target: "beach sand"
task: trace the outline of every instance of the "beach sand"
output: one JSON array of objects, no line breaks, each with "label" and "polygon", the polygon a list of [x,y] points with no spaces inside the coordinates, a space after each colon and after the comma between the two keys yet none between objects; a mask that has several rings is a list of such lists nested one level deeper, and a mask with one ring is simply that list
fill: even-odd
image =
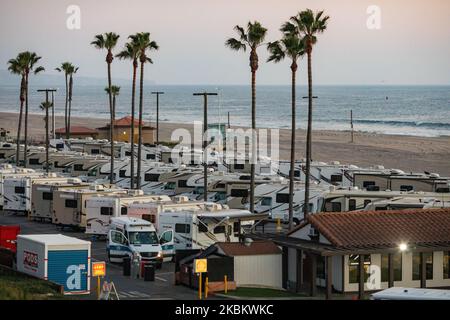
[{"label": "beach sand", "polygon": [[[313,143],[312,150],[313,160],[328,162],[333,161],[339,161],[343,164],[351,164],[362,166],[383,165],[387,168],[395,168],[407,171],[421,172],[425,171],[436,172],[442,175],[450,176],[450,137],[424,137],[380,134],[360,132],[354,132],[354,143],[350,143],[350,132],[336,131],[313,131]],[[29,136],[37,141],[42,141],[45,133],[43,115],[29,114]],[[17,129],[18,113],[0,112],[0,127],[10,131],[10,134],[14,136]],[[192,124],[183,124],[160,122],[160,141],[169,141],[172,131],[178,128],[185,128],[192,131]],[[280,159],[289,159],[290,149],[290,130],[280,128]],[[71,122],[73,126],[84,126],[93,128],[105,125],[108,119],[73,117]],[[296,159],[305,158],[305,145],[306,135],[304,130],[297,130]],[[56,117],[56,128],[63,127],[64,117]]]}]

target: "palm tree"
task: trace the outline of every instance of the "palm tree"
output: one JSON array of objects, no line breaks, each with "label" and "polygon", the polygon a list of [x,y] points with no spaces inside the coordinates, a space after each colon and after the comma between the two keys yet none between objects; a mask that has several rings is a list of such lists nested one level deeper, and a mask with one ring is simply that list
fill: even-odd
[{"label": "palm tree", "polygon": [[70,139],[71,118],[72,94],[73,96],[73,75],[77,72],[79,68],[71,64],[69,70],[69,88],[68,103],[68,107],[67,124],[68,130],[66,130],[66,139]]},{"label": "palm tree", "polygon": [[23,108],[25,100],[25,70],[23,61],[23,57],[20,53],[15,59],[11,59],[7,62],[9,63],[8,69],[12,74],[21,75],[20,93],[19,91],[20,107],[19,117],[16,141],[17,142],[16,149],[16,165],[19,165],[20,149],[20,137],[22,121],[23,113]]},{"label": "palm tree", "polygon": [[290,18],[290,21],[284,24],[282,30],[287,33],[294,33],[304,38],[303,39],[307,56],[308,66],[308,119],[307,134],[306,157],[305,201],[304,208],[304,218],[306,219],[309,213],[309,188],[311,155],[312,127],[312,103],[313,99],[312,88],[312,52],[313,46],[317,43],[317,39],[316,35],[325,31],[327,27],[327,22],[330,16],[323,16],[323,10],[315,13],[311,10],[307,9]]},{"label": "palm tree", "polygon": [[[118,96],[120,92],[120,87],[118,86],[112,85],[110,90],[109,86],[105,88],[105,91],[109,96],[110,92],[113,98],[112,116],[113,128],[115,125],[115,121],[116,103],[116,96]],[[111,175],[114,175],[114,173],[115,172],[111,171]],[[110,130],[113,130],[111,127]]]},{"label": "palm tree", "polygon": [[73,66],[70,62],[63,62],[60,67],[55,68],[56,71],[60,72],[64,72],[65,78],[65,112],[64,125],[66,134],[66,138],[68,138],[68,133],[70,129],[68,127],[68,111],[69,91],[69,75],[70,71]]},{"label": "palm tree", "polygon": [[113,174],[114,170],[114,140],[113,142],[114,134],[113,111],[112,90],[111,69],[111,65],[113,61],[114,57],[112,51],[117,44],[118,40],[120,36],[111,32],[103,34],[95,35],[95,40],[90,43],[98,49],[107,49],[106,61],[107,65],[108,81],[109,94],[108,92],[109,99],[110,115],[110,137],[111,151],[110,149],[111,157],[111,168],[110,183],[113,184],[114,182],[114,178]]},{"label": "palm tree", "polygon": [[40,106],[41,111],[42,110],[45,110],[45,115],[44,122],[45,120],[46,139],[46,171],[48,174],[49,170],[49,109],[53,107],[53,104],[50,102],[42,102]]},{"label": "palm tree", "polygon": [[239,39],[233,38],[226,40],[225,45],[231,49],[237,51],[243,50],[245,52],[248,48],[250,51],[251,86],[252,106],[251,104],[252,118],[252,148],[251,171],[250,194],[250,211],[254,213],[254,200],[255,178],[255,166],[256,144],[256,72],[258,68],[258,61],[257,48],[263,44],[267,31],[259,22],[255,21],[256,22],[248,22],[246,30],[244,28],[237,25],[234,29],[239,35]]},{"label": "palm tree", "polygon": [[139,53],[140,55],[139,47],[135,41],[131,41],[126,44],[124,49],[115,56],[121,59],[127,59],[132,61],[133,72],[132,81],[132,87],[131,110],[131,120],[132,124],[131,129],[131,158],[130,160],[131,162],[130,189],[134,189],[134,149],[135,123],[135,101],[136,81]]},{"label": "palm tree", "polygon": [[27,157],[28,135],[28,92],[29,76],[30,72],[37,74],[45,70],[43,66],[36,66],[36,65],[42,57],[37,56],[37,54],[33,52],[26,51],[19,54],[21,56],[21,60],[23,64],[25,75],[25,109],[24,142],[24,166],[27,167]]},{"label": "palm tree", "polygon": [[300,37],[294,33],[288,33],[279,41],[272,42],[268,44],[268,49],[270,53],[270,57],[268,58],[268,62],[272,61],[277,63],[283,60],[287,57],[292,61],[290,66],[291,72],[291,110],[292,115],[291,118],[292,122],[291,127],[291,144],[290,167],[289,180],[290,178],[289,191],[289,230],[291,230],[293,225],[293,205],[294,183],[295,148],[296,130],[296,74],[298,67],[297,63],[298,59],[303,57],[305,53],[304,43]]},{"label": "palm tree", "polygon": [[142,147],[142,135],[143,113],[143,91],[144,69],[144,64],[148,62],[149,63],[154,63],[147,55],[146,51],[158,50],[159,48],[156,42],[151,40],[150,33],[144,32],[133,35],[129,38],[136,44],[139,51],[140,73],[140,89],[139,104],[138,145],[138,151],[137,174],[137,189],[140,189],[141,185],[141,169]]}]

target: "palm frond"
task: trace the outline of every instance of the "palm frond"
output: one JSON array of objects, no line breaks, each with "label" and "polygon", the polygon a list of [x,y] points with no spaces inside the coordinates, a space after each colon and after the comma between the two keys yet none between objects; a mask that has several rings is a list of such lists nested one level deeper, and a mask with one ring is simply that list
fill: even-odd
[{"label": "palm frond", "polygon": [[246,50],[246,45],[240,41],[234,38],[230,38],[226,40],[225,45],[226,46],[233,50],[237,51],[242,50],[245,52]]}]

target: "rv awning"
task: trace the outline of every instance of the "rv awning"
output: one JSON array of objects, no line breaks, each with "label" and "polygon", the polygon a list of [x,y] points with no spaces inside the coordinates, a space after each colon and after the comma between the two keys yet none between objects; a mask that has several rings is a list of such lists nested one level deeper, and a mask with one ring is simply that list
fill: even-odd
[{"label": "rv awning", "polygon": [[263,220],[267,218],[268,218],[268,214],[264,213],[260,214],[253,214],[246,210],[223,210],[225,211],[208,212],[200,213],[199,212],[198,217],[202,219],[204,218],[206,219],[210,218],[215,219],[223,219],[227,218],[232,219],[244,221]]}]

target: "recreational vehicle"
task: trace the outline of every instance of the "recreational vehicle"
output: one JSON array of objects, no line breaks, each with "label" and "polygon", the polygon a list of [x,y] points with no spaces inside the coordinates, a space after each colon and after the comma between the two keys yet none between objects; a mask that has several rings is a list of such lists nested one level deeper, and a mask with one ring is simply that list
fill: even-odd
[{"label": "recreational vehicle", "polygon": [[0,172],[0,209],[3,209],[4,201],[4,183],[5,179],[32,176],[43,176],[43,172],[36,172],[36,171],[32,169],[18,168],[14,167],[14,169],[6,169],[1,171],[3,172]]}]

